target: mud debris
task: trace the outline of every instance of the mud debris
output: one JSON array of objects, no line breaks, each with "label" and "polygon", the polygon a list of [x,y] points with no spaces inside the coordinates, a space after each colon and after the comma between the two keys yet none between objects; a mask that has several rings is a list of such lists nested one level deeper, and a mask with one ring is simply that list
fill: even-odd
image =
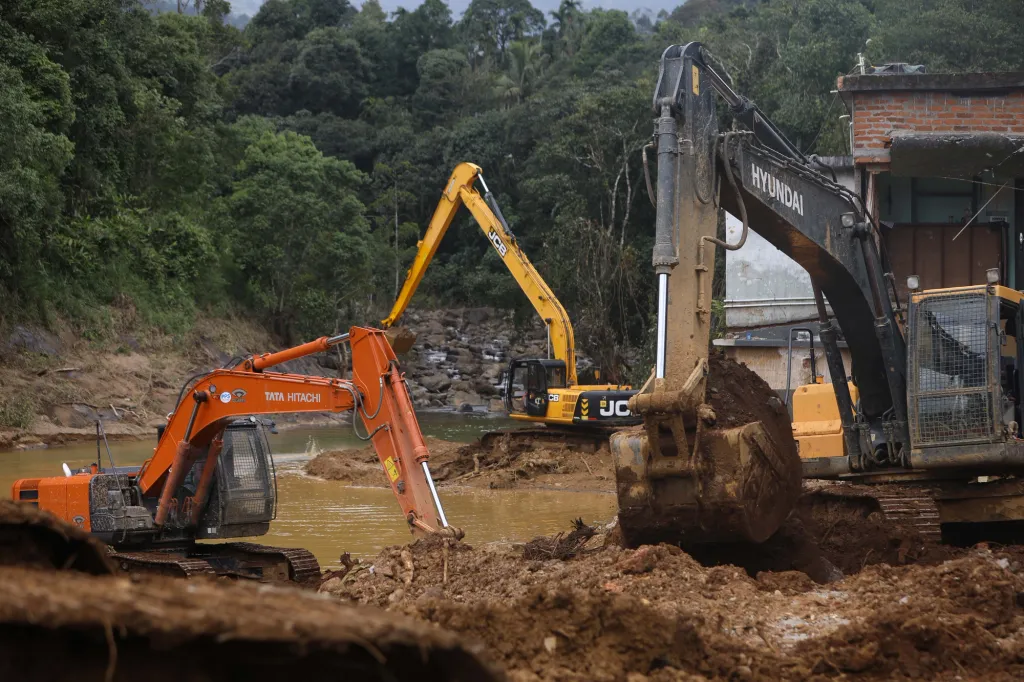
[{"label": "mud debris", "polygon": [[316,679],[420,680],[495,680],[501,677],[461,643],[459,637],[399,614],[341,604],[299,589],[162,578],[131,579],[92,576],[70,571],[53,573],[17,567],[0,567],[0,678],[32,680],[55,679],[139,680],[208,679],[271,679],[277,676],[305,676]]},{"label": "mud debris", "polygon": [[97,575],[112,574],[114,569],[107,556],[107,547],[79,528],[63,522],[53,515],[30,504],[20,504],[10,500],[0,500],[0,566],[14,565],[42,569],[68,569]]},{"label": "mud debris", "polygon": [[581,517],[573,521],[573,530],[567,534],[559,533],[553,536],[542,536],[534,539],[524,545],[523,558],[528,559],[556,559],[565,561],[574,557],[582,550],[596,533],[596,529],[584,523]]},{"label": "mud debris", "polygon": [[[474,443],[458,443],[432,437],[426,437],[433,477],[440,485],[493,489],[550,489],[571,491],[610,492],[614,490],[614,472],[611,455],[607,447],[600,448],[595,452],[583,452],[562,447],[512,447],[500,439],[489,447]],[[331,450],[320,453],[306,464],[305,471],[309,475],[359,486],[386,487],[387,482],[376,454],[371,446],[358,449]]]},{"label": "mud debris", "polygon": [[43,680],[64,679],[139,680],[269,679],[280,676],[326,679],[486,681],[502,679],[501,672],[485,662],[457,636],[403,615],[355,605],[344,605],[313,591],[248,582],[230,583],[212,579],[183,580],[159,577],[120,577],[108,574],[104,548],[82,531],[28,505],[2,501],[0,515],[0,679]]},{"label": "mud debris", "polygon": [[705,566],[675,546],[663,545],[626,549],[601,542],[609,529],[603,527],[582,552],[567,560],[528,557],[515,545],[455,546],[449,553],[446,581],[437,544],[419,542],[383,550],[370,567],[346,583],[324,591],[348,602],[377,605],[432,622],[484,646],[484,656],[506,668],[511,680],[878,679],[1012,679],[1024,673],[1024,554],[1016,548],[973,548],[937,565],[874,565],[824,586],[798,571],[764,571],[751,578],[747,571],[732,565]]}]

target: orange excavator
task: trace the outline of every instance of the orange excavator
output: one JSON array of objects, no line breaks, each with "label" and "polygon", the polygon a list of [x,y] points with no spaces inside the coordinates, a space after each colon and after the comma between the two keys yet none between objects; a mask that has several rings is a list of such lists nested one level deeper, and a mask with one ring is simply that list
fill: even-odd
[{"label": "orange excavator", "polygon": [[[191,576],[199,573],[301,583],[320,576],[319,563],[308,550],[270,547],[244,542],[200,543],[196,540],[250,537],[265,534],[276,513],[276,481],[270,449],[259,416],[285,413],[353,411],[353,427],[358,417],[367,433],[360,438],[371,441],[411,532],[461,539],[463,532],[448,525],[428,467],[429,456],[397,358],[382,331],[354,326],[347,334],[323,338],[279,352],[247,357],[233,367],[215,370],[188,381],[166,425],[158,429],[158,441],[153,456],[139,467],[104,467],[100,461],[75,473],[65,466],[65,476],[16,480],[11,491],[14,499],[46,510],[106,541],[122,571]],[[279,364],[344,344],[351,346],[353,380],[345,380],[268,371]]]}]

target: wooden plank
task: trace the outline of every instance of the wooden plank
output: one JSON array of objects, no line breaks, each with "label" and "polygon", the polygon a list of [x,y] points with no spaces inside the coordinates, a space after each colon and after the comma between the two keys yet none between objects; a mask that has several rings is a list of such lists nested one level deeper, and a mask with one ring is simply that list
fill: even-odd
[{"label": "wooden plank", "polygon": [[971,246],[970,235],[966,232],[954,241],[954,236],[962,229],[962,225],[950,224],[942,227],[945,260],[944,265],[944,278],[946,287],[968,286],[973,283],[971,279]]},{"label": "wooden plank", "polygon": [[999,268],[1002,257],[1002,238],[1000,229],[994,228],[987,224],[978,224],[967,228],[967,232],[971,233],[972,244],[971,279],[973,284],[986,284],[986,270],[994,268]]}]

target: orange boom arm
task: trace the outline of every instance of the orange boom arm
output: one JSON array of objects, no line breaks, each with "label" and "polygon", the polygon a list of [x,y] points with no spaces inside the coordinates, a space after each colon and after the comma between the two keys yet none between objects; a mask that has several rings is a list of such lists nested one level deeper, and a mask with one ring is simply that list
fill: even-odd
[{"label": "orange boom arm", "polygon": [[[166,520],[173,496],[196,457],[216,441],[228,423],[243,416],[306,412],[341,412],[354,409],[363,423],[405,517],[414,531],[435,532],[447,524],[427,468],[428,454],[397,359],[381,331],[355,327],[346,336],[321,339],[278,353],[247,359],[234,369],[215,370],[201,378],[173,413],[151,459],[144,464],[137,479],[144,496],[161,495],[154,521],[161,527]],[[351,344],[353,372],[352,381],[311,376],[261,371],[276,364],[319,352],[346,340]],[[205,499],[195,499],[192,503],[202,505]]]}]

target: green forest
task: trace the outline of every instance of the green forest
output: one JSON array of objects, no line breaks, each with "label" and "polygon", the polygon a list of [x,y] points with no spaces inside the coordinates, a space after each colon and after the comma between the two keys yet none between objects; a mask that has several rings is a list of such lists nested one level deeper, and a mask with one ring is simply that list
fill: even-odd
[{"label": "green forest", "polygon": [[[225,0],[205,0],[198,15],[151,12],[136,0],[6,0],[0,4],[0,323],[67,321],[88,338],[103,339],[115,314],[173,333],[188,329],[200,314],[252,315],[287,343],[378,319],[391,303],[451,169],[461,161],[477,162],[518,239],[571,312],[582,349],[609,363],[619,352],[645,344],[652,309],[650,255],[654,217],[643,174],[641,153],[653,130],[650,103],[660,54],[670,43],[704,41],[740,91],[755,100],[803,150],[822,154],[847,153],[842,103],[832,94],[837,76],[851,72],[861,51],[870,63],[897,61],[925,64],[929,71],[1024,70],[1024,2],[1012,0],[692,0],[656,20],[585,7],[571,0],[546,16],[525,0],[475,0],[460,18],[441,0],[388,14],[373,0],[356,7],[344,0],[268,0],[242,31],[224,21],[231,8]],[[415,301],[420,305],[529,306],[466,215],[453,226]]]}]

